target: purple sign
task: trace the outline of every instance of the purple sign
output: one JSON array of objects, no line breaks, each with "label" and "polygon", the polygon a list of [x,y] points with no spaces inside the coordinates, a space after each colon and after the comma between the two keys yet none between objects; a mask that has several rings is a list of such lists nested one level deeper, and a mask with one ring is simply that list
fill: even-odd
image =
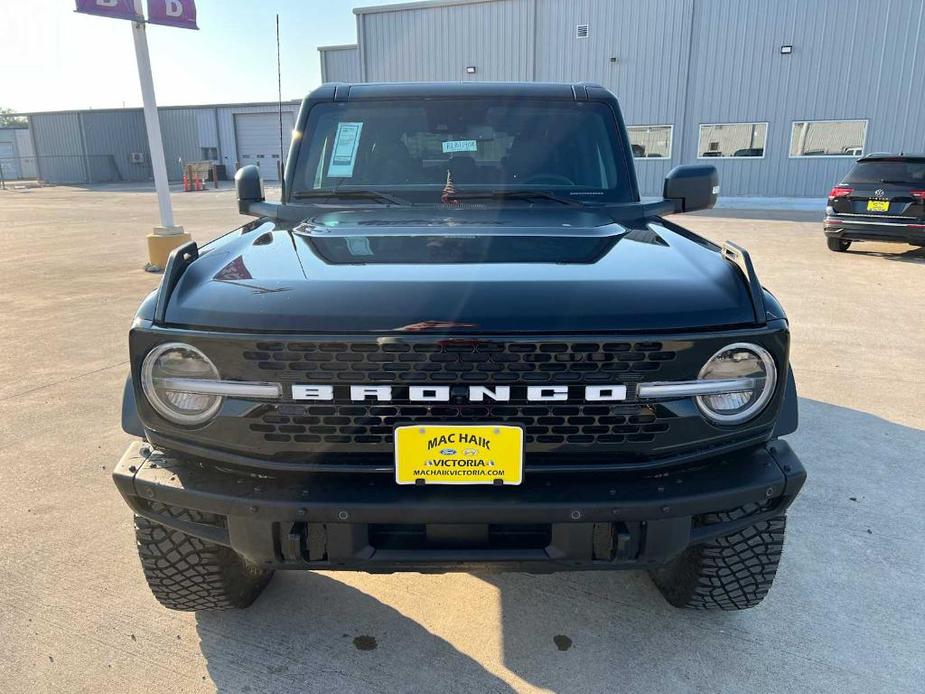
[{"label": "purple sign", "polygon": [[99,15],[108,17],[139,21],[143,21],[143,19],[135,9],[135,5],[133,0],[76,0],[76,12]]},{"label": "purple sign", "polygon": [[195,0],[148,0],[148,23],[159,24],[191,29],[197,29]]}]

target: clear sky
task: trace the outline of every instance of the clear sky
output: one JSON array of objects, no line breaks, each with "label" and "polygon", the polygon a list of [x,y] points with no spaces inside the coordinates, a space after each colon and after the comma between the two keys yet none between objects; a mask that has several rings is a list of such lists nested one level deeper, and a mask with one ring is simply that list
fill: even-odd
[{"label": "clear sky", "polygon": [[[283,99],[299,99],[321,82],[317,46],[356,42],[354,6],[396,4],[397,0],[196,0],[200,31],[149,25],[148,37],[159,106],[244,101],[274,101],[277,96],[275,37],[275,14],[280,13],[283,87]],[[141,99],[130,22],[74,13],[75,0],[0,0],[0,106],[23,112],[66,109],[141,106]]]}]

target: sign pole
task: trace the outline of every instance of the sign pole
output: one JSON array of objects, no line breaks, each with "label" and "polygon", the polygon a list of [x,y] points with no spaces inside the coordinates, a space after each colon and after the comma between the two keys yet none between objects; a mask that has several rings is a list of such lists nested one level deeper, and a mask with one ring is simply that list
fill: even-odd
[{"label": "sign pole", "polygon": [[149,262],[145,266],[146,270],[155,272],[164,270],[171,251],[191,240],[190,235],[174,223],[166,165],[146,33],[146,23],[152,23],[197,30],[195,0],[148,0],[148,17],[146,21],[143,9],[143,0],[76,0],[76,12],[132,21],[133,38],[143,102],[143,108],[152,170],[158,202],[161,226],[155,226],[153,232],[147,236]]},{"label": "sign pole", "polygon": [[175,228],[167,178],[165,156],[163,151],[162,138],[156,104],[152,74],[144,24],[140,22],[133,22],[133,35],[143,102],[144,113],[155,185],[157,192],[162,228],[169,229]]},{"label": "sign pole", "polygon": [[[145,24],[139,21],[132,21],[134,45],[137,62],[151,163],[159,207],[161,226],[155,227],[152,233],[147,236],[148,254],[146,269],[154,271],[163,270],[170,252],[191,239],[181,226],[176,226],[174,222],[163,144],[156,102]],[[138,16],[142,15],[141,0],[135,0],[135,6]]]}]

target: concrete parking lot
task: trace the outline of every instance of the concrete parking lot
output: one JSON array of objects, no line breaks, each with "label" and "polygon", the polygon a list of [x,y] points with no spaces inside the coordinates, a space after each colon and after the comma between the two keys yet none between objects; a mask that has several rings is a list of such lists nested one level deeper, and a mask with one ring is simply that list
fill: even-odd
[{"label": "concrete parking lot", "polygon": [[[811,475],[792,511],[782,568],[770,596],[760,608],[740,613],[686,613],[669,607],[642,573],[466,575],[281,573],[250,611],[195,615],[166,611],[149,595],[135,553],[130,514],[110,481],[111,468],[130,440],[119,427],[121,389],[127,369],[127,329],[137,303],[160,279],[140,270],[145,256],[144,235],[157,220],[153,193],[127,189],[50,188],[0,192],[0,576],[0,692],[528,691],[586,692],[597,691],[921,691],[925,676],[925,367],[925,250],[868,243],[845,255],[826,250],[817,214],[725,210],[688,217],[682,222],[715,240],[731,239],[750,248],[763,282],[781,298],[792,320],[794,366],[801,397],[801,429],[789,439]],[[177,220],[200,241],[241,223],[231,191],[175,195]]]}]

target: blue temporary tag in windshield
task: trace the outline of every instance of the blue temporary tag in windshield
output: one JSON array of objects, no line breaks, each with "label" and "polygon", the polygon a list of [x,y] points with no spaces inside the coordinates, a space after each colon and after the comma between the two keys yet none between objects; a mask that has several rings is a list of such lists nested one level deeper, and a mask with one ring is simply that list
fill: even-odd
[{"label": "blue temporary tag in windshield", "polygon": [[461,140],[459,141],[446,141],[442,143],[442,149],[443,153],[473,152],[477,151],[477,140]]}]

